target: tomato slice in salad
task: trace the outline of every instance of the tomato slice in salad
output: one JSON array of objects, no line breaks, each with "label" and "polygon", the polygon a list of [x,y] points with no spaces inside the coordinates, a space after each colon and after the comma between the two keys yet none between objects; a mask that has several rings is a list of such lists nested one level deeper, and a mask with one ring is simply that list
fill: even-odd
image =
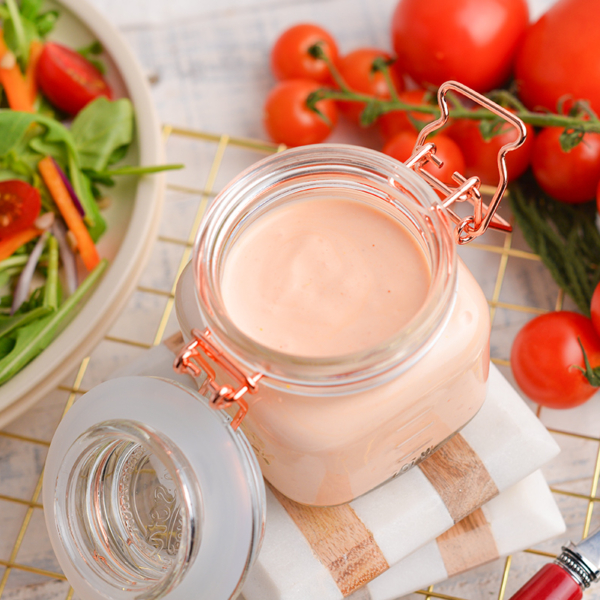
[{"label": "tomato slice in salad", "polygon": [[41,199],[39,191],[27,183],[20,180],[9,180],[0,182],[0,241],[32,226],[39,214],[41,209]]},{"label": "tomato slice in salad", "polygon": [[112,90],[99,72],[91,63],[78,53],[60,44],[48,42],[46,43],[39,59],[36,71],[36,80],[44,95],[58,108],[72,115],[76,114],[91,101],[101,96],[112,99]]}]

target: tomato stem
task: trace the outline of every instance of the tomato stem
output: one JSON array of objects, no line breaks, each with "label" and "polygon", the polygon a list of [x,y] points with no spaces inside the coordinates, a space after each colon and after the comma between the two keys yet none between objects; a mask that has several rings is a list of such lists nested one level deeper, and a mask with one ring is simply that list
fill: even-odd
[{"label": "tomato stem", "polygon": [[394,62],[390,60],[383,57],[377,57],[374,61],[372,67],[372,72],[381,72],[384,78],[390,94],[391,99],[394,101],[399,101],[399,97],[395,86],[391,77],[389,66]]},{"label": "tomato stem", "polygon": [[585,369],[576,364],[572,366],[581,371],[591,385],[595,387],[600,387],[600,367],[593,368],[590,363],[586,352],[581,341],[579,335],[577,339],[583,354]]},{"label": "tomato stem", "polygon": [[[334,81],[341,90],[346,93],[351,94],[353,93],[343,78],[335,65],[324,51],[322,47],[323,42],[317,42],[308,49],[308,53],[314,58],[322,60],[325,62]],[[310,108],[314,111],[314,106]]]},{"label": "tomato stem", "polygon": [[[590,118],[589,114],[571,115],[564,115],[548,112],[536,112],[530,111],[515,97],[506,90],[500,90],[487,94],[493,97],[501,97],[507,104],[509,96],[516,115],[524,122],[537,127],[558,127],[583,133],[600,133],[600,120],[595,116]],[[437,106],[422,104],[416,105],[405,102],[400,99],[383,99],[353,91],[340,85],[340,90],[321,88],[315,91],[312,96],[312,102],[317,102],[324,99],[331,99],[337,101],[344,101],[365,103],[373,105],[379,115],[394,111],[404,111],[408,112],[430,114],[438,118],[440,111]],[[498,119],[495,114],[485,109],[473,110],[453,103],[452,119],[466,119],[480,121]]]}]

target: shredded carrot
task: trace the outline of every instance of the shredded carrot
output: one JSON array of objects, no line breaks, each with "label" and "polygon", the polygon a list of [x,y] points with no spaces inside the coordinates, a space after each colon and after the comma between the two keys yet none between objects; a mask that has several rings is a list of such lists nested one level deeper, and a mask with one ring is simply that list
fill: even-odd
[{"label": "shredded carrot", "polygon": [[100,261],[99,255],[92,239],[59,174],[51,157],[46,157],[38,163],[38,169],[53,199],[66,222],[67,226],[74,236],[77,242],[78,250],[86,268],[90,271],[94,269]]},{"label": "shredded carrot", "polygon": [[29,60],[25,75],[25,83],[28,90],[30,102],[33,105],[36,99],[38,92],[36,77],[36,71],[40,56],[44,47],[42,43],[38,40],[33,40],[30,45],[29,54]]},{"label": "shredded carrot", "polygon": [[17,250],[22,246],[40,235],[42,231],[34,227],[30,227],[1,240],[0,241],[0,261],[10,257]]},{"label": "shredded carrot", "polygon": [[0,30],[0,82],[4,88],[10,108],[14,110],[28,112],[34,112],[34,110],[23,75],[14,57],[6,45],[4,39],[2,30]]}]

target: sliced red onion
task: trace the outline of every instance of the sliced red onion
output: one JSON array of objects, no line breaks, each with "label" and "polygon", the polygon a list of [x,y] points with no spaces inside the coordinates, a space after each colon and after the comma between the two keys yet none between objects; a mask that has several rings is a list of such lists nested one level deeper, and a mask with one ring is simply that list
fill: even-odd
[{"label": "sliced red onion", "polygon": [[20,275],[13,297],[13,301],[10,314],[12,315],[16,312],[29,296],[29,290],[34,273],[38,262],[50,233],[46,231],[41,236],[34,247],[24,268]]},{"label": "sliced red onion", "polygon": [[59,251],[64,270],[68,293],[72,295],[78,286],[78,280],[76,258],[69,245],[66,239],[66,228],[60,219],[56,219],[52,226],[52,232],[57,240],[59,247]]},{"label": "sliced red onion", "polygon": [[58,164],[54,158],[51,159],[68,191],[71,198],[81,217],[85,217],[85,211],[68,178]]}]

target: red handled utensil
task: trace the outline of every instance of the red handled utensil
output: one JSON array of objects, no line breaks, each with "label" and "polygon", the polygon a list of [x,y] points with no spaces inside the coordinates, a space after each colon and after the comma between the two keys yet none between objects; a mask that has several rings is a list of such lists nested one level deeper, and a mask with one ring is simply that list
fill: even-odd
[{"label": "red handled utensil", "polygon": [[600,576],[600,529],[599,529],[576,545],[572,543],[562,548],[562,552],[553,563],[546,565],[512,596],[510,600],[581,600],[584,591]]}]

